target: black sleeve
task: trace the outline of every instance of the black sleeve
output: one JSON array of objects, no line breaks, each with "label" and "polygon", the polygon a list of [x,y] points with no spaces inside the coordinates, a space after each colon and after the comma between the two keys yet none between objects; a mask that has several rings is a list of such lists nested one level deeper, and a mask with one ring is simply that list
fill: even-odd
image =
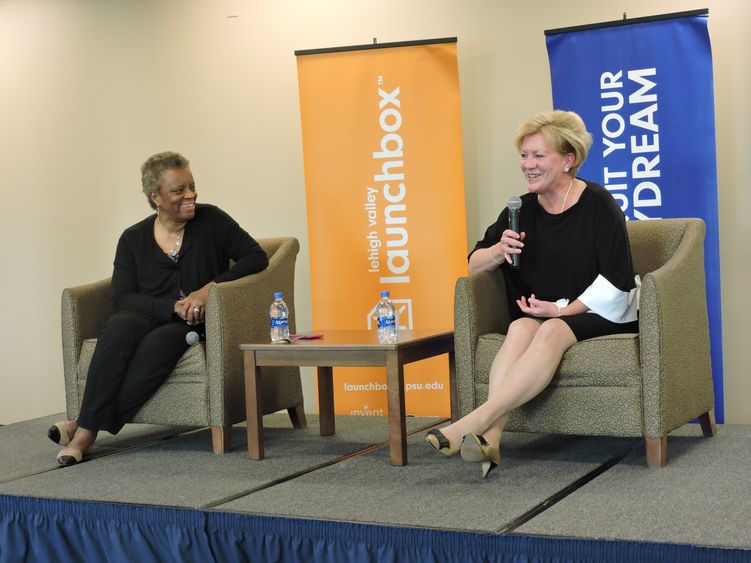
[{"label": "black sleeve", "polygon": [[136,257],[136,252],[144,253],[144,249],[140,249],[124,233],[119,239],[115,256],[111,287],[111,296],[114,312],[131,311],[143,314],[161,321],[167,321],[171,320],[176,299],[152,296],[139,292],[138,273],[138,267]]},{"label": "black sleeve", "polygon": [[472,251],[469,253],[468,258],[476,251],[483,248],[488,248],[499,242],[503,231],[507,228],[508,222],[508,208],[504,208],[495,223],[491,225],[486,229],[485,234],[482,240],[478,241]]},{"label": "black sleeve", "polygon": [[614,198],[606,192],[602,213],[598,213],[598,220],[595,235],[597,260],[600,274],[605,278],[616,288],[621,291],[627,292],[635,287],[634,275],[629,242],[624,215]]},{"label": "black sleeve", "polygon": [[235,263],[230,269],[216,277],[213,281],[217,283],[234,280],[264,270],[268,265],[269,261],[265,252],[261,247],[235,220],[222,210],[216,209],[221,215],[226,229],[223,244],[225,251]]}]

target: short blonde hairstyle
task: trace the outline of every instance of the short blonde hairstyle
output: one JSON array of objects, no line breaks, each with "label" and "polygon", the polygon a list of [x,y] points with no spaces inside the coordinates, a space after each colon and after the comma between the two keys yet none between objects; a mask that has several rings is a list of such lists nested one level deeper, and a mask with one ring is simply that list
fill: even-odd
[{"label": "short blonde hairstyle", "polygon": [[571,168],[571,174],[575,176],[586,158],[592,143],[592,135],[588,132],[582,119],[578,114],[568,111],[555,110],[540,113],[526,120],[519,125],[516,132],[515,143],[517,150],[521,149],[524,138],[539,132],[553,148],[562,155],[573,153],[576,160]]},{"label": "short blonde hairstyle", "polygon": [[149,204],[155,210],[156,206],[152,198],[153,194],[157,193],[161,190],[162,174],[165,170],[172,169],[189,169],[189,161],[177,152],[162,152],[149,157],[143,164],[141,168],[141,172],[143,192],[146,196]]}]

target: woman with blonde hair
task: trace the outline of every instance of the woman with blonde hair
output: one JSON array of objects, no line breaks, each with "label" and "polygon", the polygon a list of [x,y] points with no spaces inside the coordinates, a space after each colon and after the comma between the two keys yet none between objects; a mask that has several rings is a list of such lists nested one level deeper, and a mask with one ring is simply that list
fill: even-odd
[{"label": "woman with blonde hair", "polygon": [[[433,448],[448,457],[461,453],[463,460],[481,463],[483,478],[499,464],[502,431],[512,410],[528,402],[548,386],[566,350],[581,340],[609,334],[638,332],[636,288],[624,215],[612,195],[603,186],[576,177],[593,141],[581,118],[573,112],[553,111],[539,114],[523,122],[515,135],[528,192],[522,196],[518,232],[509,228],[509,209],[504,209],[469,255],[469,272],[502,269],[513,321],[491,367],[487,401],[461,419],[443,428],[429,431],[426,439]],[[518,268],[511,268],[514,254],[520,256]]]}]

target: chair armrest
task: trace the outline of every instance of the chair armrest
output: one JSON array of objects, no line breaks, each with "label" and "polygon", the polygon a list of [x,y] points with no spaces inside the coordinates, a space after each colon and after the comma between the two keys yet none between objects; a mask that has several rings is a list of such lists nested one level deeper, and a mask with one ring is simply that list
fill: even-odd
[{"label": "chair armrest", "polygon": [[457,382],[460,415],[463,416],[475,408],[474,375],[475,353],[479,336],[488,333],[506,333],[511,321],[502,270],[484,271],[458,278],[455,288],[454,323],[455,339],[455,351]]},{"label": "chair armrest", "polygon": [[701,219],[688,219],[680,244],[672,257],[660,268],[645,275],[642,281],[640,304],[640,352],[643,380],[645,437],[660,437],[713,407],[713,395],[704,264],[704,249],[705,225]]},{"label": "chair armrest", "polygon": [[[206,314],[206,355],[209,378],[209,400],[211,405],[224,404],[224,409],[209,408],[212,417],[221,412],[244,412],[244,376],[243,357],[239,345],[246,342],[269,339],[269,308],[273,298],[273,292],[282,291],[289,308],[289,324],[291,333],[295,330],[294,273],[296,259],[299,249],[299,243],[295,238],[287,237],[278,239],[262,239],[258,241],[269,254],[269,266],[263,271],[232,281],[214,285],[209,290]],[[210,425],[223,425],[224,421],[212,420]]]},{"label": "chair armrest", "polygon": [[99,331],[111,314],[112,310],[110,295],[110,289],[111,277],[90,284],[64,289],[62,294],[61,313],[63,360],[67,411],[70,418],[74,417],[77,413],[79,404],[78,377],[76,368],[80,355],[82,343],[85,339],[97,337]]}]

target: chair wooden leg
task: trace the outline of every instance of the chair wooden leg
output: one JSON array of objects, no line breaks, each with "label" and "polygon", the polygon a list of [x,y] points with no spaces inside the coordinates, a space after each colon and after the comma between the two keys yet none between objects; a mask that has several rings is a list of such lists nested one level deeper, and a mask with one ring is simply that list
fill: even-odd
[{"label": "chair wooden leg", "polygon": [[221,454],[229,452],[231,450],[232,428],[231,426],[211,426],[212,436],[212,449],[214,454]]},{"label": "chair wooden leg", "polygon": [[287,410],[292,423],[294,428],[298,429],[302,429],[307,428],[307,424],[306,417],[304,409],[304,405],[301,403],[295,407],[289,408]]},{"label": "chair wooden leg", "polygon": [[717,435],[717,430],[714,412],[714,408],[709,410],[698,417],[704,437],[711,437]]},{"label": "chair wooden leg", "polygon": [[666,463],[667,436],[655,438],[645,438],[646,448],[647,464],[650,469],[658,469],[664,467]]}]

